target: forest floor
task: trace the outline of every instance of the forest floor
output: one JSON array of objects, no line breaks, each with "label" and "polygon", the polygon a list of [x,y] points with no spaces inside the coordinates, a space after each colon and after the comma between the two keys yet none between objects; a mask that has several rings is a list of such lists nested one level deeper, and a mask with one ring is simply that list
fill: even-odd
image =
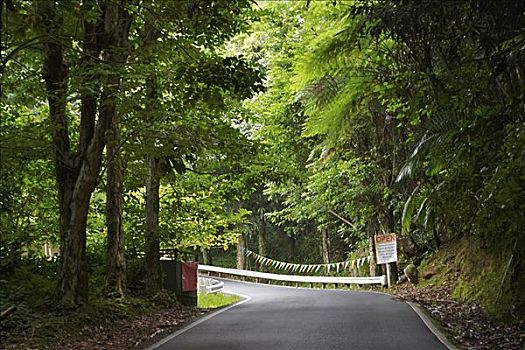
[{"label": "forest floor", "polygon": [[[70,320],[76,325],[66,330],[46,335],[40,330],[33,330],[24,334],[20,334],[3,339],[0,349],[77,349],[81,350],[94,349],[111,349],[115,350],[134,349],[144,349],[171,333],[185,326],[200,317],[206,314],[211,310],[179,305],[173,305],[167,308],[148,310],[142,315],[136,315],[115,320],[104,314],[84,316],[79,324],[78,319]],[[46,327],[46,321],[40,320],[40,324]],[[49,322],[56,321],[56,316]],[[64,321],[66,317],[62,317],[61,321]]]},{"label": "forest floor", "polygon": [[397,297],[403,300],[415,302],[424,308],[429,316],[434,320],[438,327],[447,337],[453,343],[460,349],[477,349],[481,350],[490,349],[525,349],[525,319],[522,314],[521,319],[515,318],[511,324],[505,324],[489,314],[478,305],[473,303],[462,303],[452,299],[453,282],[445,281],[437,285],[432,283],[419,288],[409,282],[396,286],[391,292]]},{"label": "forest floor", "polygon": [[158,310],[150,314],[130,319],[126,319],[116,323],[107,328],[101,327],[86,327],[81,331],[82,339],[71,342],[66,342],[58,346],[57,349],[112,349],[116,350],[133,349],[144,349],[168,335],[190,323],[197,318],[208,313],[208,310],[178,305],[168,309]]}]

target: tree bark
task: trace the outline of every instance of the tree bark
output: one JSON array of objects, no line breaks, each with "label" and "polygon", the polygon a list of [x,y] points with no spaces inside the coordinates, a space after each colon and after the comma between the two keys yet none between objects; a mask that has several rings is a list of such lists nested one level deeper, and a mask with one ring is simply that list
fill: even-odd
[{"label": "tree bark", "polygon": [[297,242],[296,236],[297,235],[293,234],[289,236],[288,235],[289,248],[288,257],[288,261],[292,261],[294,260],[296,256]]},{"label": "tree bark", "polygon": [[107,135],[107,153],[109,160],[107,171],[106,207],[107,247],[107,260],[106,289],[109,296],[124,297],[126,286],[126,265],[124,253],[124,236],[122,224],[123,197],[122,182],[122,158],[119,150],[120,142],[120,135],[117,123],[117,113],[115,113],[111,128]]},{"label": "tree bark", "polygon": [[[161,166],[161,160],[154,154],[149,153],[145,158],[145,165],[148,171],[148,176],[146,182],[146,230],[144,240],[144,253],[145,291],[147,295],[154,295],[162,290],[162,274],[160,262],[160,239],[158,230],[159,224],[160,194],[160,183],[162,175]],[[159,109],[157,75],[154,67],[146,79],[146,110],[151,121],[156,119]],[[155,18],[148,18],[144,25],[144,36],[143,41],[145,49],[149,49],[149,47],[155,40],[157,36],[157,30],[151,25]],[[147,58],[148,63],[153,63],[153,56]]]},{"label": "tree bark", "polygon": [[55,154],[54,154],[56,177],[59,197],[60,219],[59,223],[61,247],[60,251],[61,259],[61,266],[59,288],[59,295],[62,305],[69,307],[74,307],[81,303],[87,301],[87,267],[85,255],[85,223],[83,218],[86,205],[84,196],[76,189],[79,176],[79,170],[74,164],[71,150],[66,113],[66,100],[68,92],[68,74],[64,59],[64,43],[57,39],[63,31],[63,23],[57,13],[57,4],[51,1],[43,1],[38,3],[38,12],[41,18],[40,23],[41,29],[45,37],[43,41],[43,52],[44,56],[43,69],[43,77],[45,81],[49,107],[49,120]]},{"label": "tree bark", "polygon": [[[385,216],[386,224],[389,232],[387,233],[395,233],[395,222],[393,206],[390,204],[387,205]],[[390,263],[391,271],[390,273],[391,285],[395,285],[395,284],[399,277],[398,270],[397,262],[392,262],[394,263]],[[387,203],[391,203],[391,196],[389,195],[387,199]]]},{"label": "tree bark", "polygon": [[245,253],[246,245],[245,238],[243,234],[238,235],[237,248],[236,265],[237,269],[245,269],[246,265]]},{"label": "tree bark", "polygon": [[211,265],[213,264],[211,250],[206,248],[201,247],[202,263],[205,265]]},{"label": "tree bark", "polygon": [[329,264],[330,262],[329,249],[329,240],[328,233],[327,229],[321,229],[322,247],[322,260],[324,264]]},{"label": "tree bark", "polygon": [[[259,222],[258,239],[258,254],[262,256],[266,256],[267,255],[266,244],[266,223],[263,219]],[[264,272],[263,270],[265,270],[263,266],[264,265],[258,264],[260,266],[256,266],[256,267],[259,271]]]},{"label": "tree bark", "polygon": [[159,196],[160,186],[160,160],[151,155],[147,155],[145,161],[148,171],[148,175],[146,185],[146,227],[144,248],[145,258],[144,262],[145,280],[145,291],[147,295],[154,295],[161,291],[162,287],[162,276],[160,262],[160,241],[158,229],[159,223],[159,204],[160,200]]},{"label": "tree bark", "polygon": [[[40,16],[39,26],[44,36],[43,43],[43,77],[45,81],[49,107],[49,120],[53,143],[60,212],[61,268],[58,291],[61,305],[68,308],[74,308],[88,301],[88,278],[86,248],[86,227],[91,195],[97,184],[101,167],[102,153],[105,145],[104,138],[113,116],[106,110],[101,109],[97,119],[96,112],[96,98],[100,77],[94,76],[92,62],[100,53],[101,46],[96,39],[102,36],[109,37],[108,44],[114,36],[104,31],[111,26],[98,26],[85,19],[84,23],[84,56],[82,62],[85,73],[82,77],[86,85],[92,87],[81,91],[81,108],[80,139],[76,155],[72,152],[69,136],[69,128],[66,115],[66,99],[68,95],[68,70],[64,59],[63,24],[58,12],[59,1],[39,1],[36,8]],[[104,17],[107,13],[100,17],[100,21],[110,24],[120,23],[120,15],[127,14],[118,4],[111,4],[108,8],[119,8],[117,17]],[[87,0],[82,4],[82,11],[88,11],[94,6],[94,2]]]},{"label": "tree bark", "polygon": [[106,200],[106,224],[108,233],[107,238],[107,263],[106,286],[108,294],[118,297],[124,297],[126,286],[126,265],[124,253],[124,236],[122,222],[123,200],[123,191],[122,187],[123,177],[123,164],[120,145],[119,115],[116,108],[116,101],[120,88],[120,77],[119,70],[128,57],[124,49],[128,47],[128,39],[131,22],[131,17],[124,11],[121,15],[122,8],[111,6],[106,9],[107,30],[112,34],[113,47],[109,47],[105,55],[105,60],[111,64],[111,71],[105,84],[101,100],[101,112],[111,117],[110,127],[106,135],[107,159],[108,157]]},{"label": "tree bark", "polygon": [[367,227],[369,243],[369,253],[371,257],[369,267],[370,278],[378,275],[378,270],[377,259],[375,249],[375,242],[374,238],[376,233],[376,224],[375,219],[370,219],[369,218]]}]

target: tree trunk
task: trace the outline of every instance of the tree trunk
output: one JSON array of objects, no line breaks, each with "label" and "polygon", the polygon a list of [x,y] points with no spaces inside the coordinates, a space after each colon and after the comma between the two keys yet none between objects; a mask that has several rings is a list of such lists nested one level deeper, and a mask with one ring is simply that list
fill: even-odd
[{"label": "tree trunk", "polygon": [[[145,165],[148,170],[148,176],[146,182],[146,227],[144,247],[144,253],[145,291],[147,295],[154,295],[162,290],[162,274],[160,262],[160,239],[158,230],[159,222],[160,197],[159,193],[162,174],[161,169],[161,159],[157,158],[155,154],[149,153],[145,158]],[[156,68],[152,69],[146,79],[146,111],[150,120],[155,120],[159,111],[159,101]],[[154,19],[149,13],[147,19],[144,24],[144,48],[149,50],[149,46],[156,40],[157,34],[156,28],[152,25]],[[146,59],[149,64],[153,67],[154,54]]]},{"label": "tree trunk", "polygon": [[107,264],[106,287],[108,294],[118,297],[124,297],[126,286],[126,266],[124,252],[124,236],[122,224],[123,191],[122,187],[123,177],[123,163],[120,148],[119,114],[116,109],[116,101],[121,82],[119,70],[127,58],[126,51],[122,49],[127,47],[131,18],[122,8],[115,6],[107,6],[106,11],[107,29],[112,35],[113,46],[109,47],[105,54],[105,60],[110,63],[112,69],[105,83],[101,99],[101,112],[110,118],[110,126],[106,136],[106,142],[108,163],[107,174],[106,224],[108,232],[107,241]]},{"label": "tree trunk", "polygon": [[329,240],[328,233],[327,229],[321,229],[322,247],[322,260],[324,264],[329,264],[330,262],[329,249]]},{"label": "tree trunk", "polygon": [[[122,4],[113,3],[105,7],[104,12],[96,21],[85,19],[82,26],[84,31],[83,54],[81,65],[84,72],[82,85],[89,88],[81,89],[81,116],[78,148],[76,154],[71,150],[68,120],[66,113],[66,101],[68,94],[68,69],[64,59],[64,49],[68,44],[64,44],[63,23],[58,8],[62,3],[53,1],[38,1],[37,10],[40,17],[38,24],[43,35],[43,77],[45,81],[49,106],[49,120],[53,143],[60,212],[61,268],[58,290],[61,305],[70,308],[76,307],[88,301],[88,280],[86,246],[86,227],[91,195],[97,184],[101,165],[105,134],[109,127],[113,116],[105,105],[101,103],[98,118],[96,113],[99,82],[103,80],[94,69],[94,64],[101,51],[100,38],[105,37],[107,47],[117,46],[127,36],[131,19]],[[82,12],[91,12],[95,6],[94,1],[85,0],[82,5]],[[117,28],[122,30],[111,30]]]},{"label": "tree trunk", "polygon": [[122,178],[123,167],[122,162],[122,157],[119,150],[120,142],[120,135],[117,122],[118,113],[115,113],[111,128],[107,135],[107,154],[109,161],[107,172],[106,206],[107,246],[107,264],[106,287],[108,295],[119,297],[124,297],[126,286],[126,266],[124,252],[124,236],[122,224],[122,211],[123,201]]},{"label": "tree trunk", "polygon": [[441,247],[442,243],[437,231],[437,230],[434,226],[432,232],[433,234],[433,238],[436,249],[439,249]]},{"label": "tree trunk", "polygon": [[237,248],[237,256],[236,263],[237,269],[245,269],[246,265],[245,253],[246,245],[245,238],[243,234],[238,235]]},{"label": "tree trunk", "polygon": [[[386,208],[385,218],[387,226],[389,232],[387,233],[395,233],[395,221],[393,207],[392,205],[388,205],[387,210]],[[390,265],[391,270],[390,273],[390,283],[394,286],[399,277],[398,271],[397,262],[390,263]],[[389,195],[387,199],[388,203],[390,203],[391,202],[390,197],[391,199],[391,195]]]},{"label": "tree trunk", "polygon": [[205,265],[209,265],[211,266],[213,264],[211,250],[202,247],[201,250],[202,259],[202,263]]},{"label": "tree trunk", "polygon": [[[264,220],[261,220],[259,224],[260,224],[260,226],[258,232],[258,254],[262,256],[266,256],[267,255],[266,246],[266,224]],[[255,267],[260,271],[263,272],[264,268],[261,264],[257,264],[260,265]]]},{"label": "tree trunk", "polygon": [[[66,112],[66,100],[68,93],[68,76],[64,58],[64,43],[57,39],[61,36],[63,23],[58,15],[57,4],[51,1],[42,1],[37,4],[40,17],[39,26],[45,37],[43,41],[43,77],[45,81],[49,107],[49,120],[52,137],[59,202],[60,214],[60,242],[61,268],[58,292],[62,306],[75,307],[87,301],[87,262],[85,254],[85,229],[89,199],[83,189],[90,191],[84,180],[82,187],[78,182],[79,178],[79,168],[75,165],[70,145]],[[81,179],[87,179],[84,173]]]},{"label": "tree trunk", "polygon": [[83,190],[75,191],[70,205],[71,211],[71,218],[65,239],[65,243],[61,250],[62,254],[62,271],[60,287],[61,299],[61,304],[68,308],[74,308],[87,302],[88,298],[88,279],[86,247],[86,229],[90,198],[95,186],[94,180],[92,181],[82,181],[79,186]]},{"label": "tree trunk", "polygon": [[369,267],[370,278],[378,275],[378,270],[377,259],[375,249],[375,242],[374,238],[376,233],[376,230],[375,219],[370,219],[369,218],[367,227],[369,243],[369,253],[371,257]]},{"label": "tree trunk", "polygon": [[148,175],[146,185],[146,227],[144,249],[145,257],[144,261],[145,281],[145,291],[147,295],[154,295],[161,291],[162,287],[162,276],[160,262],[160,241],[158,229],[159,223],[159,204],[160,200],[159,196],[160,184],[160,160],[148,154],[145,161],[148,171]]},{"label": "tree trunk", "polygon": [[297,242],[296,235],[294,234],[292,234],[288,236],[289,248],[287,260],[290,261],[291,261],[295,260],[296,254]]}]

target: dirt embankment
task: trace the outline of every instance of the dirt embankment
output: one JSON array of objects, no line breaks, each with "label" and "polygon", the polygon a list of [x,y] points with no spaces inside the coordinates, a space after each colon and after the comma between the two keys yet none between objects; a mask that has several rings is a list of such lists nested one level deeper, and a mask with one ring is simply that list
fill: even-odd
[{"label": "dirt embankment", "polygon": [[468,349],[525,349],[525,317],[520,302],[521,294],[525,292],[519,285],[512,285],[505,274],[511,254],[493,255],[465,239],[441,250],[425,260],[419,268],[419,282],[417,286],[407,282],[395,287],[392,292],[400,298],[420,304],[458,347]]}]

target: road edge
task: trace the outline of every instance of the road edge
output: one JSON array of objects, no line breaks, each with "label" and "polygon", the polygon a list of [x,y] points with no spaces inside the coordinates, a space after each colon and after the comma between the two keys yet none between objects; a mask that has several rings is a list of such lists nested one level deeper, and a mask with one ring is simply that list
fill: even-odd
[{"label": "road edge", "polygon": [[418,304],[410,301],[405,301],[414,311],[420,318],[427,327],[438,339],[448,350],[457,350],[459,348],[452,344],[440,330],[436,327]]},{"label": "road edge", "polygon": [[252,298],[246,295],[225,291],[221,292],[225,294],[235,295],[241,297],[243,299],[233,304],[206,315],[189,324],[146,348],[143,350],[154,350],[170,341],[189,330],[206,321],[230,309],[245,303],[251,300]]}]

